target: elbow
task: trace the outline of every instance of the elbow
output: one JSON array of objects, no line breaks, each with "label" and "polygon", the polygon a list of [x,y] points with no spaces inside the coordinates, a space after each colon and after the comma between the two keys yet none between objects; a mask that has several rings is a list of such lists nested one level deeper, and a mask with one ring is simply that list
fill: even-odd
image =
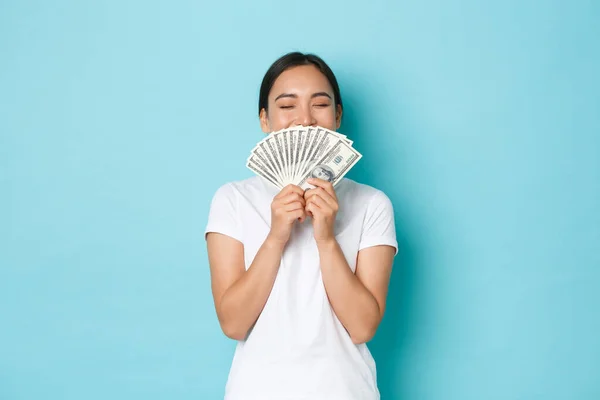
[{"label": "elbow", "polygon": [[223,332],[228,338],[239,341],[245,340],[248,330],[242,327],[237,324],[230,322],[220,321],[220,325]]},{"label": "elbow", "polygon": [[383,316],[378,310],[377,312],[365,317],[361,322],[361,323],[354,326],[354,329],[348,331],[353,344],[357,345],[369,342],[373,339],[375,335]]},{"label": "elbow", "polygon": [[357,345],[369,342],[375,335],[377,326],[366,326],[361,329],[349,334],[353,344]]},{"label": "elbow", "polygon": [[234,340],[239,341],[245,340],[249,330],[249,327],[244,325],[240,319],[235,317],[236,313],[229,309],[221,301],[220,307],[217,307],[217,316],[221,329],[225,336],[229,338]]}]

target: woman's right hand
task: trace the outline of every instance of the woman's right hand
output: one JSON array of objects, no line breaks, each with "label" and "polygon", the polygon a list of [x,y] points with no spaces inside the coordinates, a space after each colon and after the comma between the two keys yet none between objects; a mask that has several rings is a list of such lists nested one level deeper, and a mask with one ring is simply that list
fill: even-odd
[{"label": "woman's right hand", "polygon": [[271,206],[271,227],[269,237],[278,242],[284,244],[289,240],[293,226],[295,221],[303,222],[306,218],[304,192],[299,186],[290,184],[282,189],[278,195],[273,200]]}]

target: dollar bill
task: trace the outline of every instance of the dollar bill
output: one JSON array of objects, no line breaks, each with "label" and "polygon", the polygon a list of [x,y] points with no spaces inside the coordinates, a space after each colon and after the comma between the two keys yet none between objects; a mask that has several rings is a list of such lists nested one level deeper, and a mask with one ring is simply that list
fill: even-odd
[{"label": "dollar bill", "polygon": [[275,179],[279,186],[282,184],[282,180],[279,175],[278,170],[276,166],[270,153],[265,151],[264,147],[266,146],[263,142],[260,145],[254,148],[250,156],[247,161],[251,159],[258,160]]},{"label": "dollar bill", "polygon": [[304,145],[306,138],[306,129],[300,128],[295,131],[295,137],[294,165],[292,171],[292,176],[294,181],[296,181],[299,174],[298,170],[301,160],[301,151]]},{"label": "dollar bill", "polygon": [[284,143],[283,136],[287,134],[287,130],[284,130],[271,134],[275,145],[276,150],[276,154],[279,159],[281,163],[281,173],[283,177],[283,185],[285,186],[290,182],[290,178],[288,172],[287,159],[285,156]]},{"label": "dollar bill", "polygon": [[337,142],[326,152],[320,158],[310,165],[303,177],[298,181],[298,186],[304,190],[315,187],[306,181],[310,178],[318,178],[330,182],[335,186],[346,174],[363,156],[350,146],[347,142],[340,138],[338,138]]},{"label": "dollar bill", "polygon": [[283,160],[279,156],[279,152],[277,149],[276,141],[272,133],[265,139],[265,143],[267,147],[268,151],[273,159],[275,164],[277,167],[277,172],[280,177],[281,182],[282,186],[285,180],[283,164]]},{"label": "dollar bill", "polygon": [[354,142],[345,135],[319,126],[295,126],[271,133],[261,140],[252,150],[246,162],[249,169],[280,189],[289,184],[296,184],[304,188],[311,187],[306,181],[310,176],[318,177],[331,181],[335,186],[362,156],[352,147]]},{"label": "dollar bill", "polygon": [[256,159],[252,158],[248,160],[247,165],[248,168],[257,174],[262,177],[277,188],[281,190],[281,185],[277,181],[277,180],[266,168],[261,162]]}]

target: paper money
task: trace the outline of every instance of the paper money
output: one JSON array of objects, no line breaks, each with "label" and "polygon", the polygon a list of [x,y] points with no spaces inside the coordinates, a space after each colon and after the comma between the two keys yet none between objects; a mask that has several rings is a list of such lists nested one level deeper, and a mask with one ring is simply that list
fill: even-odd
[{"label": "paper money", "polygon": [[319,126],[296,126],[271,133],[258,143],[252,150],[246,164],[249,169],[276,187],[281,189],[290,183],[305,189],[314,187],[306,181],[312,177],[323,179],[336,185],[357,162],[362,158],[361,154],[352,147],[353,141],[349,140],[345,135]]},{"label": "paper money", "polygon": [[310,178],[318,178],[330,182],[335,186],[346,174],[362,157],[362,156],[345,141],[339,139],[336,143],[329,147],[327,151],[322,152],[320,158],[313,162],[297,184],[301,189],[308,189],[314,187],[306,182]]}]

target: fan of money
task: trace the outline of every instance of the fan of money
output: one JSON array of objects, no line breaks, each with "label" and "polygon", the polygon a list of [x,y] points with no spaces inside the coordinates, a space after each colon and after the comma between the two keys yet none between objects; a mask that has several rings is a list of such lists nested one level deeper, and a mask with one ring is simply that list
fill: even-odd
[{"label": "fan of money", "polygon": [[258,143],[251,152],[246,165],[252,171],[280,189],[290,184],[293,184],[305,189],[314,187],[306,181],[310,178],[319,178],[331,182],[335,186],[363,156],[352,147],[353,142],[343,134],[317,126],[313,127],[296,126],[271,133]]}]

